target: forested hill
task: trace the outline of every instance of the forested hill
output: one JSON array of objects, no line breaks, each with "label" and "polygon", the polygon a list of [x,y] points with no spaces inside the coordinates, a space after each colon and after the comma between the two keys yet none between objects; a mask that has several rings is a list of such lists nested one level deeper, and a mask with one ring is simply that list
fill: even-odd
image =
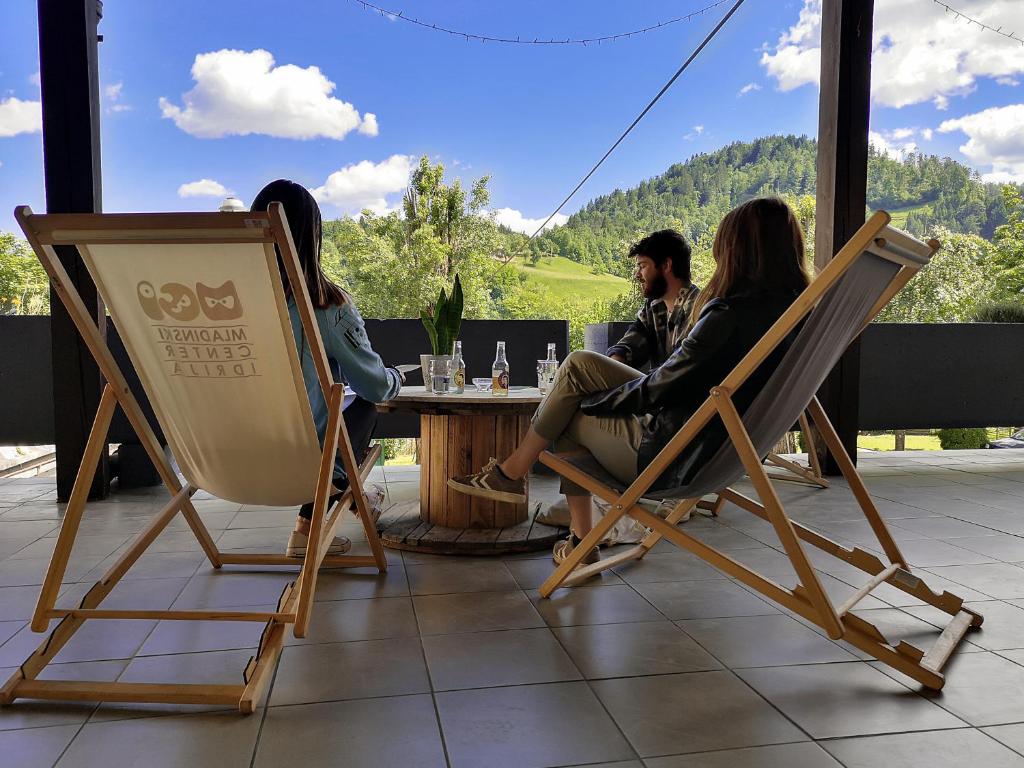
[{"label": "forested hill", "polygon": [[[748,143],[736,142],[712,153],[698,155],[627,191],[618,190],[595,199],[571,217],[565,225],[551,231],[534,242],[535,253],[556,254],[614,273],[624,270],[623,249],[641,233],[668,226],[679,228],[693,243],[709,233],[729,208],[754,196],[774,194],[790,197],[815,194],[816,141],[805,137],[769,136]],[[900,212],[896,222],[912,232],[922,235],[937,226],[990,238],[996,226],[1006,222],[1005,211],[998,185],[981,183],[975,171],[951,159],[913,153],[900,162],[872,149],[869,158],[868,207]]]}]

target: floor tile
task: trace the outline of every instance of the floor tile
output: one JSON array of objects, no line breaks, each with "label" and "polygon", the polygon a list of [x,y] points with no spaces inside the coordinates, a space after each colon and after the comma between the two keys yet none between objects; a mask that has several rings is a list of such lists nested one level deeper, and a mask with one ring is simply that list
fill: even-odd
[{"label": "floor tile", "polygon": [[288,571],[268,572],[231,570],[211,571],[203,570],[191,578],[172,606],[176,609],[193,609],[226,608],[257,604],[276,604],[286,584],[295,580],[297,574]]},{"label": "floor tile", "polygon": [[418,636],[418,629],[411,598],[406,597],[315,602],[310,625],[305,638],[295,638],[290,631],[286,633],[286,644],[302,644],[367,640]]},{"label": "floor tile", "polygon": [[801,743],[763,746],[734,750],[726,750],[696,754],[646,759],[646,768],[841,768],[840,764],[815,743],[805,742]]},{"label": "floor tile", "polygon": [[731,673],[726,671],[599,680],[591,683],[598,696],[639,754],[644,757],[798,741],[806,737]]},{"label": "floor tile", "polygon": [[638,584],[635,589],[669,619],[674,620],[739,616],[764,615],[779,613],[777,608],[731,580],[700,581],[699,582]]},{"label": "floor tile", "polygon": [[1020,723],[1016,724],[987,727],[980,730],[1019,753],[1024,755],[1024,724]]},{"label": "floor tile", "polygon": [[558,590],[545,600],[536,593],[531,593],[531,598],[538,611],[550,626],[564,626],[586,624],[606,624],[622,622],[655,621],[663,618],[659,611],[630,587],[625,585],[611,585]]},{"label": "floor tile", "polygon": [[505,768],[536,768],[633,759],[635,754],[585,683],[571,682],[436,693],[437,705],[452,768]]},{"label": "floor tile", "polygon": [[[913,567],[929,568],[936,566],[973,565],[991,562],[995,559],[987,555],[981,554],[958,545],[958,539],[943,541],[932,539],[905,541],[899,544],[899,548],[909,564]],[[882,552],[880,545],[868,548],[880,556]]]},{"label": "floor tile", "polygon": [[[137,653],[137,656],[164,655],[250,648],[258,646],[265,623],[226,621],[163,621],[158,623]],[[241,606],[238,610],[265,612],[277,610],[275,605]]]},{"label": "floor tile", "polygon": [[781,615],[708,619],[680,621],[678,626],[730,668],[755,667],[850,661],[855,658],[844,649],[790,617]]},{"label": "floor tile", "polygon": [[721,664],[691,638],[672,623],[665,621],[556,627],[554,633],[587,679],[680,673],[721,669]]},{"label": "floor tile", "polygon": [[[975,727],[1024,722],[1024,667],[992,652],[954,655],[944,670],[946,681],[940,695],[930,694],[938,705]],[[915,685],[912,681],[896,672],[890,672],[906,684]]]},{"label": "floor tile", "polygon": [[422,636],[470,632],[541,627],[546,624],[525,594],[520,591],[416,596],[413,600]]},{"label": "floor tile", "polygon": [[988,768],[1024,768],[1024,758],[981,732],[973,729],[949,730],[830,740],[823,743],[824,747],[848,768],[874,768],[883,764],[888,768],[917,768],[922,765],[931,768],[960,768],[966,765],[984,766]]},{"label": "floor tile", "polygon": [[[54,661],[58,663],[130,658],[137,651],[157,623],[152,621],[128,620],[95,620],[85,622],[55,657]],[[27,625],[0,648],[0,665],[5,666],[19,665],[47,639],[47,633],[35,633]]]},{"label": "floor tile", "polygon": [[[1004,562],[1017,562],[1024,561],[1024,537],[1007,534],[996,534],[957,539],[953,542],[958,546],[968,549]],[[989,530],[990,534],[995,533]]]},{"label": "floor tile", "polygon": [[21,629],[25,626],[25,621],[21,620],[16,621],[0,621],[0,646],[2,646],[6,641],[12,637]]},{"label": "floor tile", "polygon": [[964,722],[944,711],[930,701],[898,685],[894,685],[895,681],[863,662],[800,666],[740,670],[738,674],[770,702],[815,739],[894,732],[962,727]]},{"label": "floor tile", "polygon": [[[1024,648],[1024,608],[1001,601],[965,602],[964,607],[982,614],[984,621],[981,627],[970,630],[965,637],[966,641],[973,645],[990,650],[1002,650]],[[930,605],[908,607],[903,610],[928,622],[943,627],[953,619],[948,614]]]},{"label": "floor tile", "polygon": [[111,768],[132,768],[143,765],[147,768],[177,768],[181,766],[216,766],[220,768],[249,768],[260,725],[258,717],[242,717],[233,712],[156,717],[86,724],[58,763],[56,768],[82,768],[100,765]]},{"label": "floor tile", "polygon": [[338,600],[406,596],[410,594],[405,568],[399,564],[390,566],[384,574],[380,574],[376,568],[357,568],[322,572],[317,582],[315,601],[334,601]]},{"label": "floor tile", "polygon": [[284,766],[343,766],[347,768],[384,768],[388,766],[407,768],[445,768],[446,764],[433,703],[429,695],[417,695],[291,706],[271,707],[267,714],[256,755],[255,768],[280,768]]},{"label": "floor tile", "polygon": [[413,638],[293,646],[284,649],[270,700],[271,706],[430,692],[430,687],[419,639]]},{"label": "floor tile", "polygon": [[581,679],[580,673],[549,629],[537,628],[476,633],[432,636],[423,638],[423,646],[434,690],[444,690],[541,683]]},{"label": "floor tile", "polygon": [[[505,565],[512,574],[521,589],[528,590],[537,590],[554,571],[554,566],[549,557],[542,558],[505,560]],[[622,580],[613,570],[609,569],[588,580],[583,586],[596,586],[614,584],[623,584]]]},{"label": "floor tile", "polygon": [[643,559],[615,567],[615,572],[627,583],[634,584],[660,582],[677,582],[727,578],[723,574],[691,553],[678,551],[674,553],[659,554],[649,553]]},{"label": "floor tile", "polygon": [[51,768],[71,741],[79,731],[79,725],[66,725],[15,730],[0,731],[0,752],[4,757],[4,768]]},{"label": "floor tile", "polygon": [[503,562],[497,559],[477,560],[454,559],[447,562],[405,566],[412,595],[446,594],[469,592],[494,592],[508,590],[518,590],[519,586]]},{"label": "floor tile", "polygon": [[[96,703],[88,702],[75,703],[18,699],[11,705],[0,711],[0,731],[23,729],[32,729],[49,726],[73,725],[77,726],[85,722],[96,707]],[[124,668],[124,662],[85,662],[87,663],[53,664],[46,668],[39,679],[114,681]],[[12,676],[16,668],[0,668],[0,684],[4,683]]]},{"label": "floor tile", "polygon": [[933,573],[981,592],[994,598],[1003,599],[1024,598],[1024,569],[1004,563],[990,563],[992,564],[968,565],[928,568]]}]

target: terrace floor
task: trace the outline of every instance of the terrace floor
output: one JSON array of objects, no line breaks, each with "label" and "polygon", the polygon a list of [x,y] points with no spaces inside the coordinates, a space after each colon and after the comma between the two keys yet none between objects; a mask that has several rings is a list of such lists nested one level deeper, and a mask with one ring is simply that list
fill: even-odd
[{"label": "terrace floor", "polygon": [[[0,712],[0,761],[5,766],[148,766],[375,766],[616,766],[620,768],[811,768],[839,766],[1024,766],[1024,450],[862,454],[860,468],[904,552],[932,587],[964,595],[987,619],[950,662],[945,690],[935,695],[761,599],[697,559],[663,542],[644,560],[543,601],[535,590],[553,566],[544,552],[501,559],[457,558],[391,552],[388,574],[328,572],[321,578],[310,636],[288,642],[266,702],[252,717],[197,708],[19,702]],[[261,630],[250,625],[95,621],[62,651],[50,673],[64,679],[237,683]],[[52,478],[0,481],[0,679],[5,679],[41,639],[26,627],[61,518]],[[112,607],[189,608],[273,605],[291,573],[214,572],[205,564],[190,533],[176,520],[111,595]],[[60,603],[73,604],[164,500],[163,491],[116,494],[88,510]],[[796,581],[768,525],[732,506],[717,520],[696,517],[686,528],[780,581]],[[222,549],[281,548],[293,519],[290,510],[247,509],[217,499],[198,498],[196,504]],[[870,532],[841,482],[824,491],[778,483],[793,515],[845,543],[868,545]],[[858,609],[890,633],[925,643],[937,636],[937,612],[888,586]],[[852,593],[858,580],[845,565],[819,558],[822,580],[837,601]],[[394,502],[416,497],[415,467],[376,470]]]}]

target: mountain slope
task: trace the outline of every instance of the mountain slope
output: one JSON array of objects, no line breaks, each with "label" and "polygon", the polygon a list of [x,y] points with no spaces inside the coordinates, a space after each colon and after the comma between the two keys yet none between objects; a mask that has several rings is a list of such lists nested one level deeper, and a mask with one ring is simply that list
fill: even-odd
[{"label": "mountain slope", "polygon": [[[773,194],[787,196],[814,195],[817,142],[806,137],[770,136],[751,142],[736,142],[712,153],[698,155],[629,190],[617,190],[594,199],[570,217],[566,224],[544,234],[533,243],[535,253],[554,254],[621,275],[629,268],[623,257],[629,243],[650,231],[670,226],[681,230],[693,243],[710,234],[727,210],[750,197]],[[900,210],[902,225],[920,235],[940,225],[956,231],[991,237],[995,227],[1006,221],[998,185],[981,183],[975,171],[951,159],[925,155],[911,155],[900,162],[872,149],[869,158],[868,183],[868,207]]]}]

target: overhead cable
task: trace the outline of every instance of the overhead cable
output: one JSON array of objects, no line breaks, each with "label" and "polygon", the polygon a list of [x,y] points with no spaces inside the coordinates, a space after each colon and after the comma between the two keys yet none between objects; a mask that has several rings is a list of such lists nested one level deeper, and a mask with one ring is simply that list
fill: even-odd
[{"label": "overhead cable", "polygon": [[950,6],[946,3],[939,0],[933,0],[934,3],[944,8],[947,13],[955,14],[956,19],[963,19],[985,30],[993,32],[1020,43],[1024,47],[1024,40],[1013,32],[1003,31],[1003,25],[997,28],[982,22]]}]

